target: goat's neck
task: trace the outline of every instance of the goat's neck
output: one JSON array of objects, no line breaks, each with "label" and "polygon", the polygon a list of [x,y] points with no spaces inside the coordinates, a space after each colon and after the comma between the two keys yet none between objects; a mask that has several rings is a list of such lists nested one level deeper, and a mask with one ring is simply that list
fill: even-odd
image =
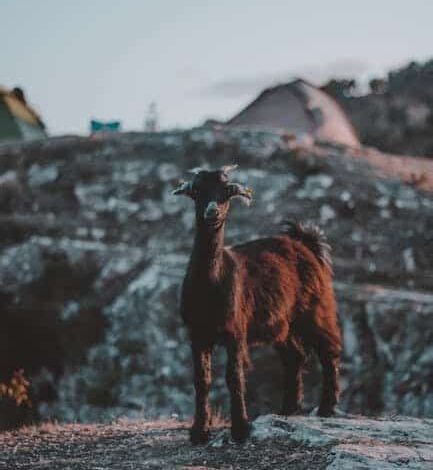
[{"label": "goat's neck", "polygon": [[196,231],[193,251],[192,254],[192,263],[200,274],[211,281],[216,281],[221,277],[223,270],[224,231],[224,223],[221,227],[214,231],[210,231],[199,225],[196,227]]}]

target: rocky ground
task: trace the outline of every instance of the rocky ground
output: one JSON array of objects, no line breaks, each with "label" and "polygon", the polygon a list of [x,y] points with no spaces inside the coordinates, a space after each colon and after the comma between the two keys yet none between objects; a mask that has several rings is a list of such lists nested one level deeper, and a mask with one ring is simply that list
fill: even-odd
[{"label": "rocky ground", "polygon": [[48,424],[0,434],[0,469],[32,470],[47,469],[93,470],[114,469],[235,469],[339,469],[430,469],[433,465],[433,420],[408,418],[370,419],[359,417],[334,418],[298,417],[288,418],[272,415],[258,417],[253,424],[252,436],[246,444],[239,445],[230,441],[228,428],[222,423],[215,428],[211,442],[205,446],[192,447],[188,440],[188,423],[173,420],[157,422],[124,420],[104,425],[58,425]]},{"label": "rocky ground", "polygon": [[[33,419],[69,421],[109,421],[117,417],[166,417],[176,412],[183,420],[192,416],[190,351],[177,311],[179,288],[192,245],[194,211],[189,200],[170,196],[171,190],[192,166],[238,162],[241,169],[232,177],[254,188],[254,202],[250,209],[234,203],[228,223],[227,244],[231,244],[278,232],[285,218],[313,220],[324,228],[333,247],[335,283],[344,338],[341,409],[364,414],[393,413],[416,416],[433,416],[433,387],[431,376],[433,357],[433,201],[430,166],[425,161],[415,164],[365,149],[357,151],[320,142],[299,146],[267,132],[242,132],[226,134],[201,129],[182,132],[151,134],[126,134],[97,139],[71,137],[31,143],[0,145],[0,306],[2,310],[0,334],[0,381],[6,380],[14,370],[23,368],[31,384],[32,409],[17,409],[0,400],[0,426],[7,427]],[[279,410],[281,371],[272,349],[253,351],[254,367],[249,376],[249,400],[252,416]],[[213,398],[216,410],[224,414],[228,406],[223,369],[224,356],[220,350],[215,358]],[[316,362],[312,359],[306,379],[307,407],[316,404],[321,382]]]}]

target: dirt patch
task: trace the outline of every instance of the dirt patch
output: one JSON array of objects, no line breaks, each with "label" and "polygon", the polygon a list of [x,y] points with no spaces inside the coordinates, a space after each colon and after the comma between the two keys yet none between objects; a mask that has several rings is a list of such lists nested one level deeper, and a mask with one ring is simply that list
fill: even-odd
[{"label": "dirt patch", "polygon": [[[47,425],[26,428],[20,431],[4,433],[0,437],[0,469],[25,469],[32,470],[51,469],[89,470],[116,469],[244,469],[281,469],[289,467],[295,469],[313,469],[324,468],[326,457],[322,449],[312,449],[302,444],[290,443],[284,440],[273,438],[263,440],[251,439],[246,445],[238,445],[230,442],[224,443],[222,447],[203,446],[191,447],[188,438],[188,423],[175,421],[156,422],[136,421],[121,421],[110,425],[69,425],[65,426]],[[224,431],[224,427],[220,427],[216,432]]]}]

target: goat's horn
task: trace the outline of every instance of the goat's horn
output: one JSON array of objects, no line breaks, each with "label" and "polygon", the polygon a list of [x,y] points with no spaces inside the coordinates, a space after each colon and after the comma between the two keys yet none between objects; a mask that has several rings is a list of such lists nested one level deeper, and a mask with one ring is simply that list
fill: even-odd
[{"label": "goat's horn", "polygon": [[221,171],[227,174],[232,171],[236,170],[238,167],[238,165],[236,164],[233,164],[229,165],[225,165],[221,167]]},{"label": "goat's horn", "polygon": [[247,205],[251,204],[252,196],[253,192],[251,188],[245,187],[240,184],[236,183],[232,183],[228,185],[228,195],[230,198],[234,197],[238,197]]},{"label": "goat's horn", "polygon": [[200,167],[195,167],[193,168],[188,170],[187,172],[191,174],[196,175],[202,172],[203,171],[205,171]]},{"label": "goat's horn", "polygon": [[192,187],[191,182],[181,182],[180,185],[171,192],[172,195],[183,195],[190,196],[192,192]]}]

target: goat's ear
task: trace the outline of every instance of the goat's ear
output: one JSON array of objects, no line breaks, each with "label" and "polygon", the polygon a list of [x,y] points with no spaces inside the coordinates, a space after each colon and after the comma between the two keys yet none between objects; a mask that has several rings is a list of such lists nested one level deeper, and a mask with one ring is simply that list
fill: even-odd
[{"label": "goat's ear", "polygon": [[190,182],[181,182],[180,185],[171,192],[172,195],[182,195],[190,197],[192,197],[193,193],[192,188],[192,183]]},{"label": "goat's ear", "polygon": [[249,206],[252,200],[252,196],[253,192],[251,188],[245,187],[237,183],[231,183],[227,185],[227,195],[229,199],[234,198],[239,198],[248,206]]},{"label": "goat's ear", "polygon": [[238,165],[236,164],[233,164],[229,165],[225,165],[221,167],[220,166],[220,171],[221,171],[226,175],[231,172],[237,169],[238,167]]}]

